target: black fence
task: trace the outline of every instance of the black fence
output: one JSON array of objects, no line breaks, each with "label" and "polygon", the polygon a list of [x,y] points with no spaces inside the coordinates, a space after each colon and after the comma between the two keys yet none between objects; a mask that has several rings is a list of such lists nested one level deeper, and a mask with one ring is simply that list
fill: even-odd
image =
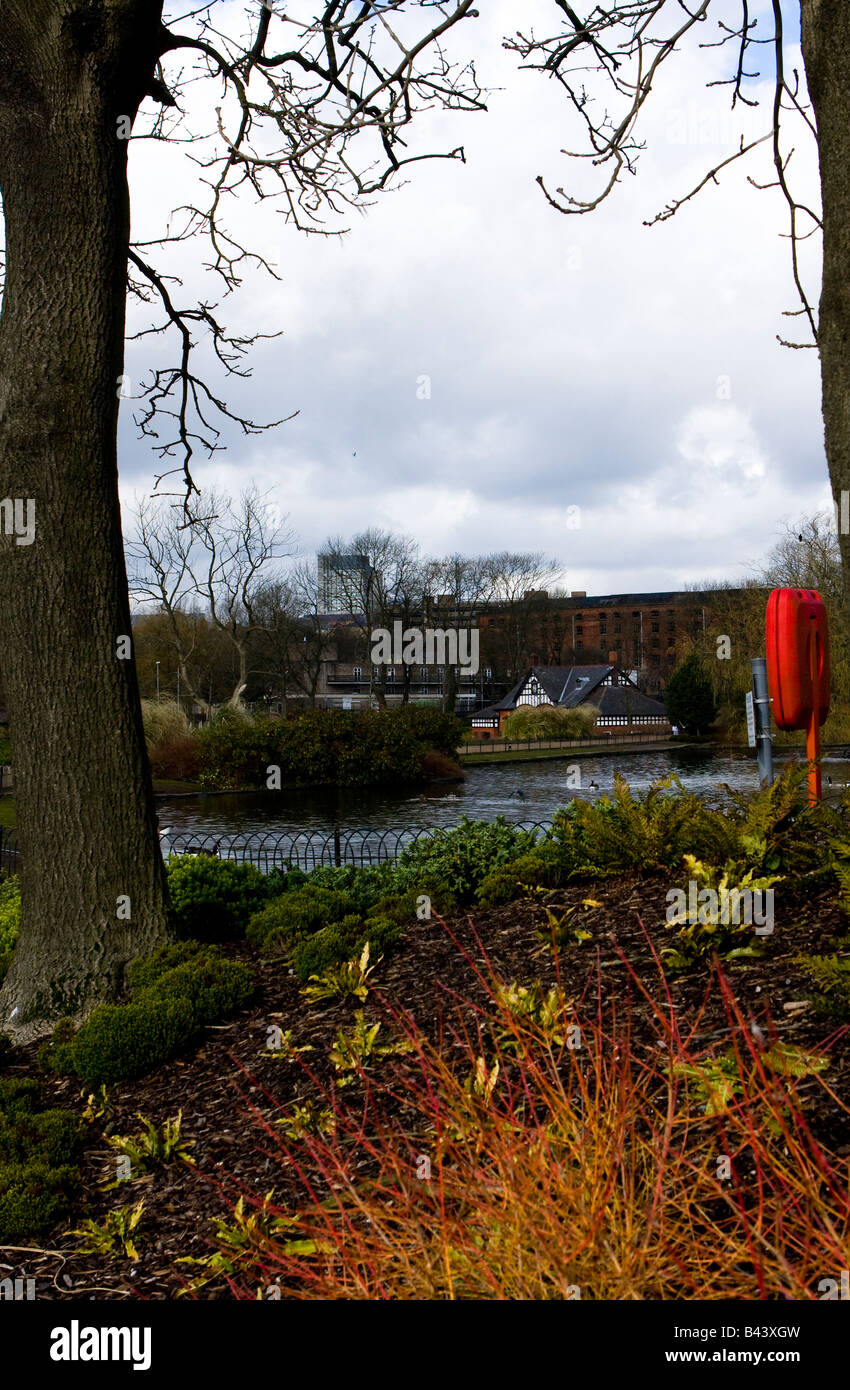
[{"label": "black fence", "polygon": [[[338,866],[349,865],[361,867],[395,859],[409,843],[432,836],[439,829],[450,830],[457,827],[418,826],[396,829],[367,828],[258,833],[238,836],[192,831],[160,833],[164,856],[205,853],[242,863],[251,863],[265,873],[276,868],[297,867],[307,871],[322,865]],[[16,872],[19,860],[19,852],[14,835],[0,830],[0,868]],[[512,828],[544,833],[551,822],[510,821]]]},{"label": "black fence", "polygon": [[0,870],[17,871],[19,853],[14,836],[0,826]]}]

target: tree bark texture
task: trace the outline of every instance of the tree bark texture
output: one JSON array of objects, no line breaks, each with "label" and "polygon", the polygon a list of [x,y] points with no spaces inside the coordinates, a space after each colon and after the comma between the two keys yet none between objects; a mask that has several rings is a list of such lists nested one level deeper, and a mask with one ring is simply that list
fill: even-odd
[{"label": "tree bark texture", "polygon": [[131,627],[118,492],[116,433],[123,357],[129,215],[126,138],[118,138],[119,116],[134,117],[155,68],[161,30],[159,5],[142,0],[4,0],[0,36],[0,183],[6,232],[6,278],[0,325],[0,498],[33,499],[36,525],[32,545],[6,533],[0,539],[0,640],[12,735],[23,904],[22,928],[15,960],[0,997],[0,1030],[39,1032],[57,1015],[81,1016],[95,1002],[120,993],[126,963],[167,940],[167,889],[159,845],[134,662],[126,658]]}]

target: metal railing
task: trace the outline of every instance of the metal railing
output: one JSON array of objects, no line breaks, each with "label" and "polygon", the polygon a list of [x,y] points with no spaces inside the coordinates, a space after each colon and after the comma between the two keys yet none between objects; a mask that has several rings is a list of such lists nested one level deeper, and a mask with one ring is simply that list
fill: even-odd
[{"label": "metal railing", "polygon": [[[400,829],[363,828],[264,833],[258,832],[245,836],[221,835],[215,832],[161,832],[163,854],[209,853],[224,859],[253,864],[263,872],[289,865],[308,871],[319,866],[368,866],[395,859],[413,842],[458,827],[413,826]],[[551,822],[510,821],[512,828],[542,833],[550,827]]]},{"label": "metal railing", "polygon": [[7,870],[11,872],[17,872],[19,853],[15,837],[7,830],[0,826],[0,870]]},{"label": "metal railing", "polygon": [[[256,832],[245,835],[234,835],[186,830],[180,832],[160,831],[163,856],[204,853],[241,863],[249,863],[266,873],[276,868],[295,867],[308,871],[320,866],[367,866],[396,859],[407,845],[441,831],[454,830],[456,826],[413,826],[402,829],[341,828],[286,832]],[[15,873],[19,865],[20,853],[14,835],[7,830],[0,830],[0,867]],[[513,828],[541,833],[548,829],[552,822],[510,821],[509,825]]]}]

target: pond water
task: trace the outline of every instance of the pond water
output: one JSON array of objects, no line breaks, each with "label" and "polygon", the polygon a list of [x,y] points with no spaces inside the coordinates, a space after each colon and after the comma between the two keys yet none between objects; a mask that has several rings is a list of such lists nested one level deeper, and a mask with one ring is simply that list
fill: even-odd
[{"label": "pond water", "polygon": [[[403,832],[418,828],[456,825],[463,816],[490,821],[501,815],[512,821],[549,821],[557,808],[576,795],[592,799],[610,792],[615,774],[620,771],[634,788],[645,788],[663,774],[674,772],[685,786],[708,800],[723,800],[723,783],[734,789],[756,789],[758,782],[755,754],[744,751],[683,748],[587,757],[580,760],[581,790],[567,786],[569,759],[469,767],[464,782],[404,790],[320,788],[267,793],[158,799],[159,823],[176,835],[259,837],[275,833],[303,835],[308,832],[331,832],[336,828]],[[850,783],[850,760],[839,758],[824,760],[824,785],[830,776],[832,789]],[[796,755],[786,754],[776,764],[779,768]]]}]

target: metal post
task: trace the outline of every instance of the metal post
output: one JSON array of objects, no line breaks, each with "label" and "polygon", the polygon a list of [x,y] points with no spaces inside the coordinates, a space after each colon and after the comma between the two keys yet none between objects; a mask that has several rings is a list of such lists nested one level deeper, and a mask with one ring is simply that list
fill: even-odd
[{"label": "metal post", "polygon": [[340,831],[338,827],[335,827],[334,832],[334,862],[336,867],[340,867],[342,863],[341,850],[341,842]]},{"label": "metal post", "polygon": [[155,661],[156,673],[156,697],[158,703],[160,700],[160,661]]},{"label": "metal post", "polygon": [[767,676],[767,664],[765,658],[752,658],[751,664],[753,687],[753,699],[755,715],[758,764],[761,788],[769,786],[773,783],[772,745],[770,710],[770,700]]}]

